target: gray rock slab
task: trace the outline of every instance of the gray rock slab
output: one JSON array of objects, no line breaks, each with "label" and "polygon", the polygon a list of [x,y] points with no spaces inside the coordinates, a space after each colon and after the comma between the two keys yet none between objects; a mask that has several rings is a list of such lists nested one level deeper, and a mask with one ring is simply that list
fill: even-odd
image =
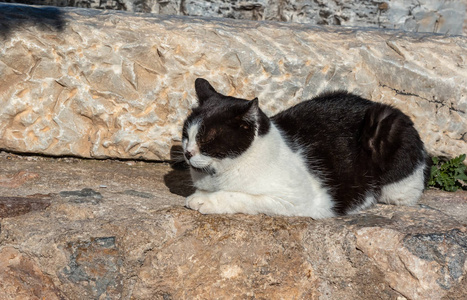
[{"label": "gray rock slab", "polygon": [[[467,271],[467,192],[447,193],[435,190],[428,190],[416,207],[401,207],[378,205],[359,214],[315,221],[305,217],[277,217],[238,215],[203,215],[183,207],[184,197],[192,192],[187,171],[172,169],[168,164],[131,161],[106,160],[102,161],[67,158],[56,159],[0,153],[0,286],[0,299],[138,299],[229,299],[233,298],[302,299],[466,299],[467,293],[465,287]],[[7,197],[11,203],[15,197],[19,199],[15,210],[2,210],[2,201]],[[27,207],[28,201],[35,205]]]},{"label": "gray rock slab", "polygon": [[193,83],[197,77],[205,77],[222,93],[250,99],[258,96],[262,109],[268,114],[272,114],[325,91],[343,89],[373,100],[394,105],[411,117],[430,153],[434,155],[456,156],[467,152],[467,37],[423,34],[409,34],[396,31],[363,30],[280,23],[149,15],[97,10],[45,8],[0,4],[0,33],[2,41],[0,58],[0,149],[22,152],[100,158],[127,158],[153,160],[170,160],[170,149],[180,142],[182,123],[196,101]]}]

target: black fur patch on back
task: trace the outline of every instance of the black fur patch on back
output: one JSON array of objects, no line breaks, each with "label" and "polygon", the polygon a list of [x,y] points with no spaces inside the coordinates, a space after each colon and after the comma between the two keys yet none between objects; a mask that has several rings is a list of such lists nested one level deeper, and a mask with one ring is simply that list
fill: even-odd
[{"label": "black fur patch on back", "polygon": [[309,164],[309,170],[321,179],[330,189],[332,195],[336,202],[335,210],[337,214],[343,215],[364,201],[365,195],[370,191],[378,195],[382,186],[402,179],[411,174],[424,158],[423,145],[410,119],[400,111],[387,105],[373,102],[345,92],[335,92],[321,95],[311,100],[303,102],[270,118],[284,134],[290,147],[295,151],[302,151]]}]

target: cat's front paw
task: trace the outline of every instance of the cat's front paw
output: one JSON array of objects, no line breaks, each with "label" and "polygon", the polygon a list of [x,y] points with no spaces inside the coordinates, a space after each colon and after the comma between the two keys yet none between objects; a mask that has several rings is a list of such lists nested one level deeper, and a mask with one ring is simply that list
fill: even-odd
[{"label": "cat's front paw", "polygon": [[210,193],[196,192],[192,195],[186,198],[186,207],[191,209],[196,210],[203,214],[207,214],[226,213],[219,204],[216,196]]},{"label": "cat's front paw", "polygon": [[202,194],[198,192],[195,192],[195,193],[191,195],[186,198],[185,206],[188,208],[195,210],[199,210],[200,208],[204,203],[206,198],[205,195]]}]

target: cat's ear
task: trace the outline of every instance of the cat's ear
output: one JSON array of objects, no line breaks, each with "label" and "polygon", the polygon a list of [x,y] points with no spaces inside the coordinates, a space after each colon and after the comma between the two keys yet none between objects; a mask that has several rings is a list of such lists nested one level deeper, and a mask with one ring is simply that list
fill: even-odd
[{"label": "cat's ear", "polygon": [[198,97],[199,103],[199,105],[202,105],[204,101],[208,99],[212,96],[217,94],[216,90],[212,87],[208,81],[202,78],[197,78],[195,81],[195,87],[196,93]]},{"label": "cat's ear", "polygon": [[256,122],[259,111],[259,103],[258,98],[254,98],[254,99],[249,101],[248,103],[248,107],[246,112],[243,116],[243,120],[248,122],[252,123]]}]

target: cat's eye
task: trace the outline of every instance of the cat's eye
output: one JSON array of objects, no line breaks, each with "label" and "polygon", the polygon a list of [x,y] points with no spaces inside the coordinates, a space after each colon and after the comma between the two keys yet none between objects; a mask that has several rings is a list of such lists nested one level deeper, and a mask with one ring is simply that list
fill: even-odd
[{"label": "cat's eye", "polygon": [[185,126],[182,130],[182,138],[184,139],[188,139],[188,134],[187,129]]},{"label": "cat's eye", "polygon": [[250,126],[246,123],[241,123],[240,126],[241,129],[248,130],[250,129]]},{"label": "cat's eye", "polygon": [[208,143],[214,140],[217,134],[217,130],[214,128],[210,128],[201,138],[201,142],[206,143]]}]

